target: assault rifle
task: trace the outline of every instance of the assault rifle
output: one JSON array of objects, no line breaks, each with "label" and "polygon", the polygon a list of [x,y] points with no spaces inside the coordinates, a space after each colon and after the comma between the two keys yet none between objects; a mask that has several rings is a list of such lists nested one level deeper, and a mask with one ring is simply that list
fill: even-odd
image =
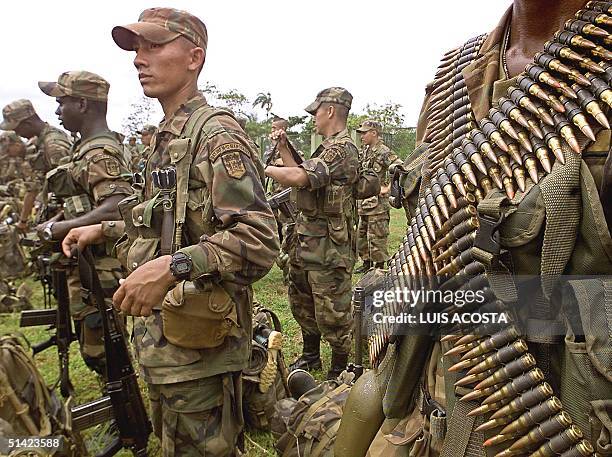
[{"label": "assault rifle", "polygon": [[290,199],[291,191],[291,187],[284,190],[273,195],[268,198],[268,203],[273,210],[277,209],[287,217],[291,219],[295,223],[295,209]]},{"label": "assault rifle", "polygon": [[[61,395],[66,398],[72,394],[74,390],[69,377],[69,347],[72,341],[76,340],[76,336],[73,330],[70,312],[69,296],[67,280],[67,272],[70,267],[74,266],[74,262],[64,256],[59,250],[59,243],[43,243],[35,241],[33,255],[39,270],[39,278],[42,282],[45,293],[45,304],[50,305],[50,296],[54,295],[58,306],[54,309],[30,310],[22,311],[20,318],[20,327],[47,325],[55,329],[55,333],[46,341],[31,347],[34,355],[52,346],[57,346],[59,361],[60,378],[59,382]],[[26,245],[33,240],[25,238],[22,242],[28,240]]]},{"label": "assault rifle", "polygon": [[114,419],[120,435],[96,457],[111,457],[124,448],[129,448],[136,457],[147,457],[147,442],[152,429],[139,388],[123,328],[112,307],[107,306],[104,292],[94,265],[94,259],[89,248],[78,254],[78,267],[83,291],[88,292],[87,301],[96,306],[102,318],[105,351],[107,363],[107,380],[105,388],[107,395],[91,402],[72,408],[72,427],[79,431]]},{"label": "assault rifle", "polygon": [[347,368],[347,371],[355,373],[355,381],[362,375],[364,370],[363,363],[363,354],[362,350],[363,344],[362,340],[363,336],[362,332],[363,314],[365,307],[365,288],[358,286],[354,288],[352,302],[353,300],[354,319],[355,325],[354,329],[355,359],[354,363],[350,363]]}]

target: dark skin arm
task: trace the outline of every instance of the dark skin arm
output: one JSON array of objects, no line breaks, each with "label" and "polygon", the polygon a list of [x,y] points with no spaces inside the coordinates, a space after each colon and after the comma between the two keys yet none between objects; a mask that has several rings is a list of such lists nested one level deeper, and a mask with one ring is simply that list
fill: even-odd
[{"label": "dark skin arm", "polygon": [[298,166],[291,153],[287,144],[287,140],[286,133],[282,130],[277,132],[274,139],[278,140],[277,148],[280,153],[284,167],[272,166],[266,167],[265,174],[284,186],[289,187],[305,187],[309,183],[306,171]]},{"label": "dark skin arm", "polygon": [[[60,240],[64,238],[72,228],[96,224],[106,220],[117,220],[121,218],[118,208],[118,203],[126,196],[122,195],[115,195],[107,198],[95,209],[77,218],[65,221],[56,222],[53,226],[52,231],[54,240]],[[47,223],[46,222],[37,226],[37,232],[41,233]]]},{"label": "dark skin arm", "polygon": [[25,194],[23,206],[20,216],[20,220],[16,226],[23,232],[27,231],[28,225],[28,221],[30,216],[35,202],[36,192],[30,191]]}]

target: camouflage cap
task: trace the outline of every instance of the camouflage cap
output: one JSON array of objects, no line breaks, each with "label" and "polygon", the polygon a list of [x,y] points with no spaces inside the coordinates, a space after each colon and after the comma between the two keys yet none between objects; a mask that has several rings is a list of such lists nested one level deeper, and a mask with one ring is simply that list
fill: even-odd
[{"label": "camouflage cap", "polygon": [[375,120],[370,119],[363,121],[360,127],[355,130],[360,133],[364,133],[369,131],[371,130],[375,130],[379,133],[381,133],[383,129],[382,124]]},{"label": "camouflage cap", "polygon": [[0,130],[14,130],[22,121],[27,119],[34,115],[35,111],[31,102],[26,99],[20,99],[7,104],[2,110],[3,120],[0,124]]},{"label": "camouflage cap", "polygon": [[346,107],[350,110],[353,98],[349,91],[341,87],[329,87],[331,88],[324,89],[317,94],[315,101],[306,107],[305,111],[314,116],[321,103],[332,103],[341,105]]},{"label": "camouflage cap", "polygon": [[112,36],[116,44],[124,50],[134,50],[134,39],[139,36],[150,42],[157,44],[165,44],[182,35],[197,46],[206,50],[208,38],[205,24],[197,17],[185,11],[169,8],[151,8],[143,11],[140,15],[137,23],[121,26],[117,26],[112,29]]},{"label": "camouflage cap", "polygon": [[1,133],[0,134],[0,144],[8,144],[20,142],[23,143],[23,141],[20,136],[19,136],[13,131],[5,131]]},{"label": "camouflage cap", "polygon": [[137,133],[141,134],[143,133],[147,133],[154,134],[157,128],[157,127],[153,125],[147,124],[148,125],[144,125]]},{"label": "camouflage cap", "polygon": [[110,84],[102,77],[94,73],[86,71],[69,71],[61,74],[56,82],[39,82],[37,86],[46,94],[53,97],[60,97],[64,96],[81,97],[92,100],[99,101],[107,101]]}]

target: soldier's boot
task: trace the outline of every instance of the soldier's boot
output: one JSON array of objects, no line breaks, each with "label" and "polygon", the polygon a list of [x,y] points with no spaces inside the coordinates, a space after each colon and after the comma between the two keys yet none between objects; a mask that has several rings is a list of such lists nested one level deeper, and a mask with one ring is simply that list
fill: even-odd
[{"label": "soldier's boot", "polygon": [[364,260],[362,265],[354,270],[354,273],[364,273],[368,271],[372,268],[372,262],[369,260]]},{"label": "soldier's boot", "polygon": [[303,352],[301,356],[290,365],[289,370],[292,371],[298,369],[309,371],[319,369],[322,367],[320,356],[320,335],[303,335]]},{"label": "soldier's boot", "polygon": [[378,269],[386,269],[386,262],[379,262],[375,263],[374,267]]},{"label": "soldier's boot", "polygon": [[335,379],[346,369],[348,361],[348,354],[338,352],[332,349],[332,354],[331,365],[330,369],[327,374],[327,379],[331,380]]}]

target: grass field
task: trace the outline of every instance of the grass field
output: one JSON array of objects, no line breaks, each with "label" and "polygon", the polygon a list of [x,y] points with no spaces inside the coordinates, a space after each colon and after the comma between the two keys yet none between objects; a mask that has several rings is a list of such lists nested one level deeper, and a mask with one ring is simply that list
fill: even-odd
[{"label": "grass field", "polygon": [[[299,327],[292,317],[288,304],[286,289],[283,283],[281,271],[275,265],[270,273],[254,285],[255,296],[256,300],[275,311],[281,320],[285,337],[284,355],[288,364],[301,353],[301,339]],[[73,404],[80,404],[94,399],[100,395],[100,386],[95,376],[84,364],[79,354],[77,344],[71,344],[70,359],[70,375],[76,391]],[[37,343],[45,340],[50,336],[43,327],[19,329],[17,314],[0,314],[0,334],[15,332],[22,332],[31,343]],[[272,436],[268,433],[250,432],[247,435],[247,455],[251,457],[259,457],[275,455]],[[49,385],[54,383],[58,376],[57,351],[53,347],[35,356],[37,365]],[[392,210],[390,227],[389,252],[394,253],[405,232],[406,220],[403,210]],[[104,426],[92,429],[85,435],[89,450],[94,452],[103,446]],[[315,377],[322,380],[330,362],[330,352],[328,344],[323,344],[322,353],[324,370],[315,373]],[[35,307],[43,307],[43,294],[39,284],[28,280],[34,290],[33,301]],[[149,456],[156,457],[161,455],[158,439],[152,436],[149,447]],[[124,450],[117,455],[124,457],[131,456],[131,452]],[[146,397],[146,388],[143,387],[142,394]]]}]

